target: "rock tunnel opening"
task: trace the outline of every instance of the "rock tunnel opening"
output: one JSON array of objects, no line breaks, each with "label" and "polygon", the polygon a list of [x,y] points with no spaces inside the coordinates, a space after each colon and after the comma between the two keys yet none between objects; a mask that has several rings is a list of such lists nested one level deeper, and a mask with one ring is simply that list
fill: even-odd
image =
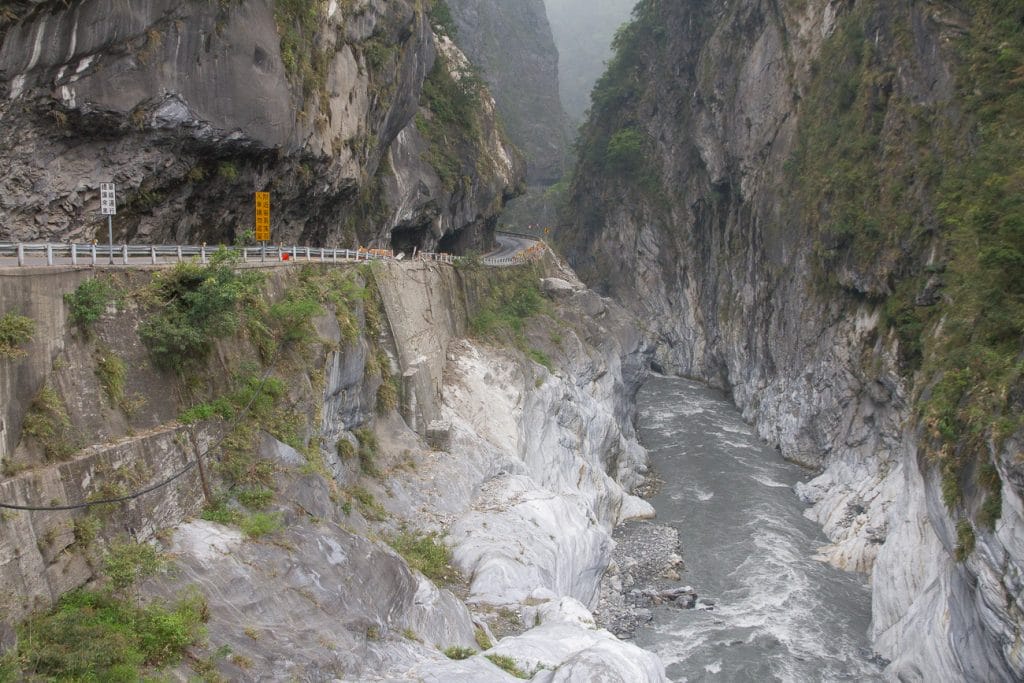
[{"label": "rock tunnel opening", "polygon": [[396,254],[401,253],[412,256],[414,250],[418,251],[423,250],[424,238],[429,229],[429,225],[417,225],[415,226],[404,226],[393,228],[391,235],[391,248]]},{"label": "rock tunnel opening", "polygon": [[461,254],[463,244],[465,229],[459,229],[444,235],[439,242],[437,250],[440,253],[444,253]]}]

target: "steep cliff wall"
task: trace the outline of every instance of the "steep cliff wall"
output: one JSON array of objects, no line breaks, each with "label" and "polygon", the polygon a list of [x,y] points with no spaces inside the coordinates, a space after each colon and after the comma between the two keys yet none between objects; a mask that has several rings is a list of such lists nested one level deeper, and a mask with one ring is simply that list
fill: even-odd
[{"label": "steep cliff wall", "polygon": [[494,96],[510,138],[523,152],[527,161],[527,180],[532,185],[550,185],[562,178],[568,145],[567,121],[559,99],[559,55],[555,47],[542,0],[511,3],[498,0],[447,0],[456,29],[455,41],[480,69]]},{"label": "steep cliff wall", "polygon": [[[469,262],[458,267],[418,262],[229,269],[188,265],[161,272],[71,270],[51,275],[20,268],[0,294],[0,307],[39,316],[38,330],[56,338],[50,343],[25,342],[15,357],[0,356],[0,389],[23,405],[18,412],[5,405],[4,421],[15,445],[0,462],[0,502],[43,507],[109,499],[146,489],[206,453],[205,481],[194,466],[169,483],[126,501],[73,510],[4,510],[0,518],[0,673],[13,678],[66,672],[30,656],[24,623],[17,637],[11,622],[42,611],[77,586],[108,587],[110,550],[128,538],[168,552],[173,571],[156,573],[133,590],[142,602],[176,599],[186,591],[204,596],[207,642],[193,644],[186,659],[167,673],[184,679],[215,670],[228,680],[311,678],[515,681],[494,662],[540,681],[587,680],[610,674],[621,680],[663,682],[664,669],[657,657],[596,627],[590,611],[611,558],[611,529],[624,520],[653,515],[650,505],[630,494],[645,472],[646,455],[632,427],[633,399],[648,367],[650,349],[627,311],[590,291],[549,257],[542,263],[495,272]],[[82,324],[84,293],[103,281],[117,285],[93,300],[91,324]],[[179,356],[186,329],[208,331],[207,343]],[[97,649],[86,633],[65,646],[79,660]],[[205,329],[198,321],[225,302],[232,315]],[[48,284],[42,305],[27,306],[33,277]],[[216,291],[239,295],[228,302],[202,287],[216,279]],[[442,538],[464,578],[447,565]],[[165,367],[172,356],[182,362],[177,373]]]},{"label": "steep cliff wall", "polygon": [[[489,245],[494,216],[522,179],[523,163],[498,132],[489,95],[477,84],[465,83],[456,94],[424,86],[457,69],[458,55],[441,50],[421,2],[364,0],[353,2],[153,2],[133,5],[105,0],[14,5],[4,18],[19,17],[0,36],[0,121],[8,133],[0,145],[3,203],[0,212],[3,239],[92,239],[99,231],[97,184],[113,180],[118,184],[122,203],[115,224],[117,240],[230,242],[252,228],[252,191],[271,191],[273,240],[317,244],[390,243],[395,232],[400,249]],[[457,129],[459,144],[441,155],[426,124],[443,114],[454,94],[468,99]]]},{"label": "steep cliff wall", "polygon": [[1020,201],[1010,169],[1020,138],[1021,7],[1007,2],[944,3],[738,0],[722,3],[642,1],[594,95],[593,115],[585,126],[565,248],[585,279],[639,307],[659,342],[659,366],[726,387],[763,436],[793,459],[824,470],[822,476],[800,491],[835,543],[825,554],[838,565],[873,572],[875,643],[895,674],[910,680],[1011,680],[1022,676],[1021,532],[1020,275]]}]

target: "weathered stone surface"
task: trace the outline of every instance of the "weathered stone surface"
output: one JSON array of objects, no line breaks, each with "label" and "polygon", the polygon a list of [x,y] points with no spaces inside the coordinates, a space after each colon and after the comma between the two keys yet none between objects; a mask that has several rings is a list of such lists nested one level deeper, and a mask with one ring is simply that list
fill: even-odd
[{"label": "weathered stone surface", "polygon": [[563,297],[568,296],[577,291],[578,287],[566,281],[559,278],[544,278],[541,282],[542,289],[548,296],[555,297]]},{"label": "weathered stone surface", "polygon": [[[633,396],[643,377],[650,352],[630,316],[609,300],[595,319],[569,300],[553,302],[566,326],[557,346],[546,321],[539,317],[526,326],[529,343],[551,355],[554,374],[514,350],[483,347],[459,338],[467,326],[466,292],[455,268],[406,263],[383,266],[375,273],[385,312],[380,339],[345,342],[331,313],[313,321],[324,342],[305,349],[306,372],[287,364],[279,370],[288,390],[288,409],[307,414],[307,431],[322,405],[320,443],[323,463],[263,434],[256,451],[274,463],[274,501],[266,512],[280,517],[283,528],[255,542],[232,528],[205,521],[181,522],[198,510],[202,491],[192,472],[172,486],[121,506],[111,516],[110,534],[123,530],[140,539],[151,538],[158,526],[178,526],[173,533],[160,535],[171,554],[175,570],[148,580],[139,592],[147,598],[173,598],[193,584],[206,596],[210,609],[209,648],[229,645],[233,655],[215,661],[226,679],[403,680],[506,680],[503,672],[481,655],[458,663],[442,654],[445,646],[475,646],[475,625],[466,604],[417,573],[380,541],[409,528],[439,532],[466,569],[476,566],[467,595],[480,621],[493,617],[494,609],[480,600],[506,605],[551,629],[523,640],[505,643],[502,650],[525,664],[544,647],[542,660],[568,676],[600,660],[611,675],[633,681],[664,681],[659,660],[593,628],[594,618],[578,599],[592,603],[611,551],[611,527],[626,518],[653,513],[649,505],[628,493],[644,474],[646,456],[632,428]],[[69,463],[36,469],[0,481],[0,500],[79,500],[112,483],[134,487],[184,463],[192,448],[187,428],[172,423],[122,441],[89,447]],[[71,515],[53,515],[53,531],[46,543],[36,542],[49,529],[21,514],[0,521],[0,582],[22,601],[4,613],[13,615],[48,606],[59,594],[85,582],[92,574],[68,532]],[[381,379],[364,371],[369,350],[386,350],[397,369],[414,368],[415,412],[375,414],[372,391]],[[358,458],[343,457],[335,445],[343,439],[357,449],[353,428],[373,429],[379,440],[373,458],[378,477],[362,475]],[[446,451],[438,451],[411,429],[417,414],[435,414],[450,425]],[[240,338],[222,342],[207,372],[230,371],[239,354],[254,353]],[[285,295],[295,276],[280,268],[269,279],[271,299]],[[213,430],[198,430],[198,449],[203,452],[212,440]],[[102,328],[136,314],[127,311],[102,320]],[[547,263],[560,278],[579,287],[573,275]],[[187,661],[172,674],[186,679],[191,673]],[[212,385],[228,387],[228,378],[219,376]]]},{"label": "weathered stone surface", "polygon": [[63,295],[71,291],[89,276],[88,272],[65,269],[45,269],[39,268],[0,277],[0,311],[28,317],[34,321],[35,329],[31,341],[22,348],[26,355],[12,358],[0,356],[0,465],[9,465],[20,436],[22,422],[33,398],[38,393],[51,370],[51,364],[66,344],[67,325]]},{"label": "weathered stone surface", "polygon": [[[404,155],[395,151],[402,130],[413,136],[424,80],[434,63],[438,45],[421,5],[407,0],[396,2],[321,3],[319,19],[284,56],[281,36],[297,28],[279,28],[281,7],[269,0],[245,3],[181,3],[162,0],[137,6],[109,0],[86,0],[70,6],[55,3],[0,32],[0,119],[8,133],[0,147],[0,238],[18,240],[86,240],[106,235],[98,213],[98,184],[114,180],[118,185],[120,204],[115,226],[117,240],[160,242],[231,242],[251,225],[253,189],[273,192],[273,241],[351,246],[371,242],[388,247],[394,229],[413,230],[420,248],[435,249],[443,236],[482,248],[489,245],[494,216],[522,179],[522,163],[500,135],[486,93],[479,118],[486,134],[461,151],[464,171],[476,180],[471,186],[446,189],[418,147]],[[409,206],[418,207],[416,218],[431,210],[436,221],[406,221]],[[311,62],[323,59],[322,77],[312,75]],[[405,183],[411,175],[425,182]],[[380,196],[381,184],[392,189]]]},{"label": "weathered stone surface", "polygon": [[[0,479],[0,500],[11,504],[44,507],[79,504],[91,499],[118,496],[162,481],[181,470],[194,456],[187,428],[178,426],[84,450],[70,461],[32,470],[10,478]],[[0,581],[6,588],[0,595],[0,611],[6,620],[17,620],[32,610],[47,607],[64,593],[79,586],[92,577],[93,571],[80,551],[84,550],[73,526],[86,514],[86,510],[54,512],[9,511],[0,516]],[[111,506],[113,521],[102,529],[110,537],[124,535],[140,540],[151,539],[160,530],[176,524],[199,510],[204,502],[197,472],[194,468],[175,482],[127,502]],[[210,431],[198,430],[195,443],[205,450],[212,440]]]},{"label": "weathered stone surface", "polygon": [[[449,594],[441,592],[411,572],[399,557],[381,546],[341,530],[334,524],[311,525],[307,523],[290,524],[285,536],[289,547],[246,541],[238,531],[199,520],[177,528],[169,549],[178,558],[176,575],[151,582],[145,590],[173,596],[183,585],[196,585],[212,598],[208,636],[214,642],[230,645],[232,652],[245,658],[264,680],[291,680],[297,676],[327,679],[339,677],[357,680],[391,668],[407,666],[420,659],[443,657],[432,647],[469,646],[474,644],[473,626],[466,608]],[[222,663],[222,674],[234,678],[246,678],[246,672],[228,661]],[[402,634],[407,628],[424,641],[424,645],[408,639]]]}]

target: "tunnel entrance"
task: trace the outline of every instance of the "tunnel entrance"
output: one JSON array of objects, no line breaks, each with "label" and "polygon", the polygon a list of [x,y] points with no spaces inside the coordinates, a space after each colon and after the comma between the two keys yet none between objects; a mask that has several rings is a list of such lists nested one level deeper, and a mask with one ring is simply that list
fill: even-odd
[{"label": "tunnel entrance", "polygon": [[409,226],[401,226],[393,229],[391,235],[391,248],[396,254],[401,253],[411,256],[414,250],[421,251],[423,248],[424,237],[429,229],[429,224],[425,225]]},{"label": "tunnel entrance", "polygon": [[461,255],[464,247],[463,241],[465,236],[465,229],[463,228],[444,235],[438,243],[437,251],[440,253],[447,253]]}]

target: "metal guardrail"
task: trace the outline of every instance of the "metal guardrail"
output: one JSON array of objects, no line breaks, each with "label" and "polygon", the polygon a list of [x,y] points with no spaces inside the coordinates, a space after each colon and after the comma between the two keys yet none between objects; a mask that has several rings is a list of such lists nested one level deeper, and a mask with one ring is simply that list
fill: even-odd
[{"label": "metal guardrail", "polygon": [[[485,265],[494,267],[511,266],[519,265],[539,259],[547,250],[547,246],[545,242],[532,237],[528,237],[535,242],[533,245],[510,256],[496,257],[484,257],[482,260]],[[502,232],[506,234],[521,236],[516,233]]]},{"label": "metal guardrail", "polygon": [[[18,266],[35,265],[156,265],[179,262],[189,259],[197,259],[204,263],[220,248],[240,253],[243,262],[281,262],[304,263],[315,262],[328,263],[380,260],[402,260],[402,255],[396,257],[391,251],[383,250],[318,248],[301,246],[278,246],[220,247],[183,245],[114,245],[86,243],[26,243],[0,242],[0,258],[15,258]],[[547,246],[539,240],[531,247],[511,256],[482,258],[484,264],[490,266],[509,266],[521,264],[539,257]],[[418,252],[414,260],[453,264],[462,258],[448,253]]]},{"label": "metal guardrail", "polygon": [[[39,265],[68,265],[68,263],[57,264],[57,259],[65,259],[72,265],[100,265],[107,264],[124,265],[145,263],[155,265],[197,258],[205,264],[220,247],[181,245],[119,245],[64,243],[0,243],[0,257],[16,258],[18,266],[32,265],[29,260],[43,261]],[[329,262],[391,260],[396,258],[390,251],[380,250],[269,246],[268,247],[223,247],[241,254],[242,262]],[[430,253],[417,256],[425,260],[452,263],[457,258],[449,254],[436,254]]]}]

